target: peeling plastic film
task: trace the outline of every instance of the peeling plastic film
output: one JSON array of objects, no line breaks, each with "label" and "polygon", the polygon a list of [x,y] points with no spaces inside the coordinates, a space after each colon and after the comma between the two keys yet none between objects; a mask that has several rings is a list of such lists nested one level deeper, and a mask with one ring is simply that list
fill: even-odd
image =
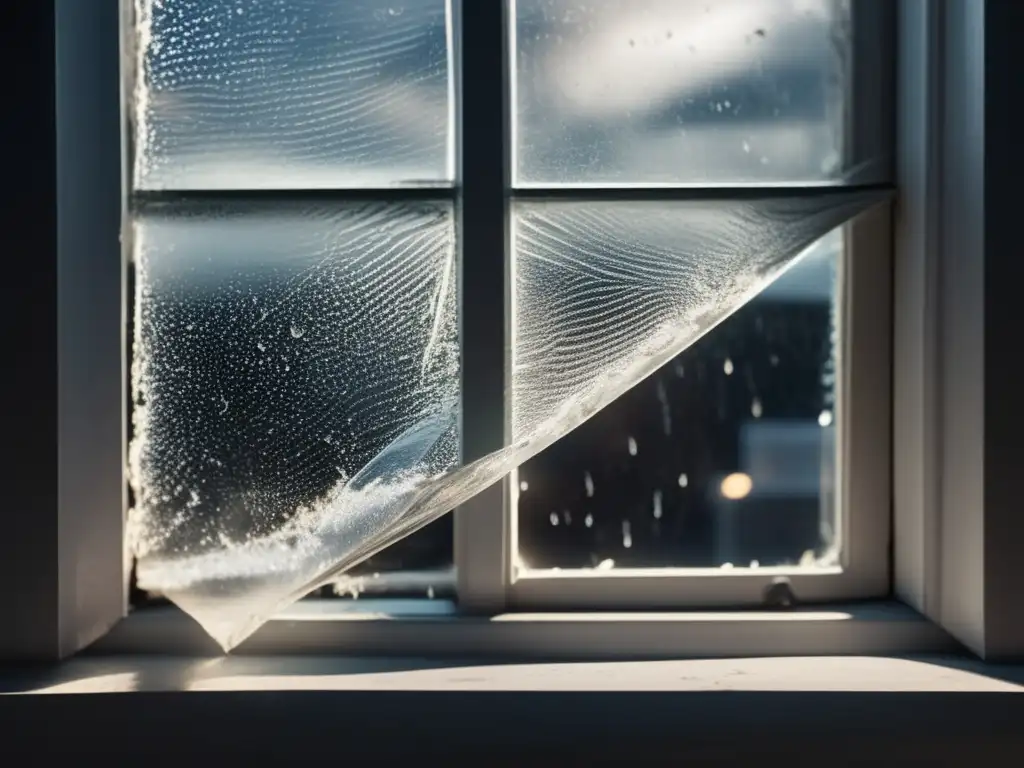
[{"label": "peeling plastic film", "polygon": [[457,278],[452,211],[448,204],[390,203],[314,207],[249,204],[149,207],[135,221],[134,435],[130,454],[130,477],[135,497],[128,526],[141,588],[161,591],[197,620],[227,650],[237,645],[277,611],[384,547],[461,504],[564,435],[670,359],[776,278],[815,240],[878,200],[880,195],[856,192],[754,202],[521,203],[513,209],[513,277],[512,444],[465,466],[459,460],[460,410]]}]

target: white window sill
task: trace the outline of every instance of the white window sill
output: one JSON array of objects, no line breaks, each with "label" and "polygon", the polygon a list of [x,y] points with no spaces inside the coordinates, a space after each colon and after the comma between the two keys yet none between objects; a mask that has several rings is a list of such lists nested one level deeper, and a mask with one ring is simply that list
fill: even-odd
[{"label": "white window sill", "polygon": [[[598,613],[510,613],[489,617],[459,615],[451,602],[439,600],[364,599],[355,601],[335,600],[309,600],[300,602],[265,625],[232,655],[343,654],[351,655],[566,660],[665,659],[758,656],[877,655],[959,652],[960,646],[944,631],[907,606],[892,601],[785,610]],[[220,656],[220,650],[192,621],[174,607],[136,610],[90,649],[93,654],[166,654],[199,657]]]},{"label": "white window sill", "polygon": [[[167,760],[231,754],[294,761],[327,757],[340,764],[367,757],[398,759],[424,764],[466,756],[478,764],[542,764],[571,757],[575,763],[612,759],[722,759],[759,765],[776,758],[831,766],[851,763],[953,765],[1016,764],[1024,746],[1024,696],[1006,695],[1024,692],[1024,667],[995,666],[954,654],[906,658],[853,656],[557,663],[515,663],[340,657],[79,657],[47,671],[0,674],[0,692],[28,694],[0,696],[5,751],[17,755],[22,744],[36,759],[48,753],[105,754]],[[74,728],[47,740],[38,736],[57,722]]]}]

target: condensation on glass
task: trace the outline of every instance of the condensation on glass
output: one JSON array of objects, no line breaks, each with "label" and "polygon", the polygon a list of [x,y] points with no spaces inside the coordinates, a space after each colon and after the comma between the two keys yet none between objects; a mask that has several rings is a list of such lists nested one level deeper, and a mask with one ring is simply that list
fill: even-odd
[{"label": "condensation on glass", "polygon": [[513,164],[516,185],[823,183],[842,181],[852,171],[849,144],[852,33],[850,0],[514,0]]},{"label": "condensation on glass", "polygon": [[454,173],[452,64],[449,53],[451,29],[450,0],[236,0],[134,0],[134,185],[136,189],[293,189],[435,185],[452,182]]},{"label": "condensation on glass", "polygon": [[[517,511],[518,567],[599,570],[658,567],[744,569],[779,565],[813,567],[837,565],[840,551],[835,432],[838,420],[836,387],[839,348],[839,292],[843,237],[839,229],[817,241],[784,273],[673,359],[590,420],[520,467],[513,493]],[[593,235],[590,226],[558,227],[567,237],[560,248],[595,271],[625,250],[627,263],[657,265],[657,246],[648,235],[614,225]],[[593,344],[608,345],[614,333],[602,332],[598,306],[579,313],[594,320]],[[612,292],[617,281],[621,297],[639,294],[623,280],[594,279],[592,291]]]}]

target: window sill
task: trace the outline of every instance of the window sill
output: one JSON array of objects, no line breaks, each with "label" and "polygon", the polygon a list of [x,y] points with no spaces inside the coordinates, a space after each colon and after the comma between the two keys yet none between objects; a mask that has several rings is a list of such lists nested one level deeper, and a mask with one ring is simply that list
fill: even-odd
[{"label": "window sill", "polygon": [[[510,613],[489,617],[459,615],[453,603],[440,600],[367,599],[363,600],[305,600],[270,621],[232,653],[236,656],[343,654],[357,656],[394,656],[564,660],[664,659],[760,656],[881,655],[959,652],[960,646],[944,631],[907,606],[892,601],[785,610],[598,613]],[[165,654],[195,657],[221,656],[220,651],[198,626],[174,607],[136,610],[89,650],[93,654]]]},{"label": "window sill", "polygon": [[[775,757],[842,765],[861,760],[899,764],[976,764],[979,756],[1005,764],[1024,747],[1024,697],[1004,694],[1024,691],[1024,667],[1001,667],[954,655],[909,658],[851,656],[566,663],[491,663],[389,658],[235,657],[204,659],[138,657],[79,657],[49,670],[3,675],[0,691],[30,695],[0,696],[0,720],[5,726],[4,748],[16,755],[21,743],[37,757],[48,752],[109,753],[167,759],[229,752],[292,762],[319,757],[347,760],[360,757],[425,760],[469,756],[488,764],[563,756],[587,763],[589,758],[763,760]],[[74,724],[75,738],[38,739],[42,726],[56,722]]]}]

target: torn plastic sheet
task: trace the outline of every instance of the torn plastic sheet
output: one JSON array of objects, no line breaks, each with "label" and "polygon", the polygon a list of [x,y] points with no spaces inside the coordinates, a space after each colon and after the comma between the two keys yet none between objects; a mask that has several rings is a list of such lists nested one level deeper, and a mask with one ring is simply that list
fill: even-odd
[{"label": "torn plastic sheet", "polygon": [[133,372],[134,429],[129,470],[135,501],[128,520],[140,588],[161,592],[197,620],[226,651],[239,644],[277,611],[470,498],[566,434],[668,361],[763,289],[820,237],[885,197],[885,193],[833,191],[825,194],[743,201],[521,202],[513,207],[512,445],[469,464],[459,461],[460,416],[457,270],[452,206],[439,203],[261,206],[248,203],[147,208],[134,222],[135,306]]}]

